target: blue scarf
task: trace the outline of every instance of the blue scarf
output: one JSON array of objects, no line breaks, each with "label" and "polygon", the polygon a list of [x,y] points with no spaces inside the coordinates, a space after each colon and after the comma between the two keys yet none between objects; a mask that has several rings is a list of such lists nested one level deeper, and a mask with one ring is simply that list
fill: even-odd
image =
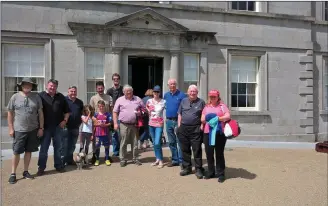
[{"label": "blue scarf", "polygon": [[211,113],[206,115],[205,119],[209,126],[209,145],[214,146],[215,146],[216,135],[217,131],[219,134],[222,134],[222,130],[221,123],[217,115],[213,113]]}]

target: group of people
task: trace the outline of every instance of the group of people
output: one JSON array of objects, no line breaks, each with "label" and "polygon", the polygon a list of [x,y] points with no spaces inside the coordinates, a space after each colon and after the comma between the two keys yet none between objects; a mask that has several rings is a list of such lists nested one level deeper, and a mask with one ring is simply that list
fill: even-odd
[{"label": "group of people", "polygon": [[[133,89],[130,85],[120,86],[120,74],[116,73],[112,75],[113,86],[105,92],[104,83],[100,81],[96,83],[97,94],[92,96],[88,105],[84,105],[82,101],[77,98],[77,86],[68,87],[68,93],[66,97],[57,91],[58,81],[53,79],[48,80],[46,91],[38,93],[30,92],[36,84],[29,78],[25,78],[18,84],[20,91],[12,96],[8,104],[8,117],[9,135],[13,137],[13,147],[12,172],[9,179],[9,183],[16,184],[16,171],[20,158],[20,154],[24,153],[24,164],[23,179],[33,179],[28,170],[32,152],[37,152],[40,145],[37,175],[41,176],[45,172],[48,156],[48,150],[52,139],[54,150],[54,167],[59,172],[65,172],[65,166],[75,163],[73,158],[76,142],[80,140],[80,152],[84,151],[86,155],[92,155],[91,163],[98,167],[100,163],[99,158],[101,144],[105,149],[105,162],[107,166],[111,165],[112,159],[109,155],[109,146],[113,145],[113,156],[119,157],[121,167],[125,167],[127,163],[127,145],[131,143],[132,155],[132,162],[136,165],[143,165],[138,157],[138,140],[143,144],[147,139],[148,133],[153,144],[156,161],[150,164],[159,168],[181,166],[180,176],[185,176],[192,173],[192,167],[191,156],[193,151],[195,166],[195,174],[198,179],[207,179],[218,177],[218,182],[223,182],[225,178],[225,168],[224,149],[227,139],[222,131],[222,125],[230,119],[230,111],[220,98],[219,90],[212,90],[208,93],[209,98],[207,103],[198,97],[198,89],[196,85],[189,85],[187,95],[178,89],[176,80],[171,78],[168,82],[169,91],[164,94],[162,99],[160,86],[156,86],[142,99],[133,94]],[[164,123],[171,153],[170,163],[163,163],[162,138]],[[204,172],[202,160],[202,143],[204,143],[208,166],[208,171]],[[89,143],[92,143],[92,150],[89,154]],[[216,164],[217,175],[214,173]],[[216,162],[214,160],[214,150]]]}]

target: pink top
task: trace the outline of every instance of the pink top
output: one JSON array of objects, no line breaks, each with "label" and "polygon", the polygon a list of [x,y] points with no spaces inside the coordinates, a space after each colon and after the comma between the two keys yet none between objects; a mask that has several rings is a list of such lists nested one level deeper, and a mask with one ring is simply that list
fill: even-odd
[{"label": "pink top", "polygon": [[[219,103],[218,105],[214,107],[211,105],[210,104],[206,105],[202,112],[202,116],[203,115],[207,116],[205,115],[212,113],[216,113],[218,117],[221,117],[223,122],[230,120],[230,112],[227,106],[223,103]],[[204,129],[204,133],[209,133],[209,127],[208,123],[206,123]]]},{"label": "pink top", "polygon": [[146,106],[149,112],[149,126],[158,127],[163,127],[164,120],[163,116],[163,112],[165,107],[165,100],[162,99],[158,102],[156,101],[152,98],[147,101]]},{"label": "pink top", "polygon": [[114,106],[113,111],[114,112],[118,113],[118,120],[121,122],[131,124],[135,124],[136,122],[136,116],[135,112],[139,106],[144,107],[144,105],[142,101],[139,97],[135,96],[130,100],[126,99],[125,95],[117,99]]}]

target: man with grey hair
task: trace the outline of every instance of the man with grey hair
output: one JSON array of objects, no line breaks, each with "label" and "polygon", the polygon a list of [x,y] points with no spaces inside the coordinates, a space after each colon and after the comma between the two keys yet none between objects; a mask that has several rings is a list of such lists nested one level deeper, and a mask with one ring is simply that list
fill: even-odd
[{"label": "man with grey hair", "polygon": [[185,93],[184,93],[177,89],[177,81],[174,79],[169,79],[168,82],[168,86],[170,91],[164,94],[164,98],[163,98],[166,102],[166,129],[169,145],[170,151],[171,149],[172,158],[172,162],[168,163],[167,166],[170,167],[179,166],[179,164],[182,164],[182,153],[179,145],[179,141],[176,134],[176,130],[178,117],[178,113],[177,112],[180,104],[182,100],[186,97]]},{"label": "man with grey hair", "polygon": [[188,89],[188,95],[189,97],[182,100],[178,110],[178,136],[182,152],[183,159],[182,170],[180,173],[181,176],[185,176],[191,174],[192,170],[191,155],[192,154],[191,149],[192,147],[194,159],[196,172],[195,174],[198,179],[202,179],[204,174],[204,170],[202,166],[202,147],[201,124],[201,117],[202,111],[205,106],[205,102],[198,97],[198,89],[196,85],[190,85]]},{"label": "man with grey hair", "polygon": [[136,126],[137,122],[137,115],[142,115],[138,113],[139,109],[144,107],[142,100],[138,97],[133,95],[133,88],[129,85],[124,85],[123,90],[124,96],[118,98],[114,106],[113,112],[114,130],[119,131],[120,137],[120,149],[119,154],[121,167],[125,167],[127,163],[126,157],[127,149],[127,144],[131,142],[131,146],[133,154],[133,160],[134,164],[138,165],[138,166],[143,164],[137,159],[137,142],[136,135],[138,131]]}]

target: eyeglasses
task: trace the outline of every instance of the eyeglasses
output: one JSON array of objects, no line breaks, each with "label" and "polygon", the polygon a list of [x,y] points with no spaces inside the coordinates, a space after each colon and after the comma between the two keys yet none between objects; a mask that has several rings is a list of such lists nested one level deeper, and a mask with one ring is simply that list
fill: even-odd
[{"label": "eyeglasses", "polygon": [[161,93],[158,91],[153,91],[153,93]]}]

